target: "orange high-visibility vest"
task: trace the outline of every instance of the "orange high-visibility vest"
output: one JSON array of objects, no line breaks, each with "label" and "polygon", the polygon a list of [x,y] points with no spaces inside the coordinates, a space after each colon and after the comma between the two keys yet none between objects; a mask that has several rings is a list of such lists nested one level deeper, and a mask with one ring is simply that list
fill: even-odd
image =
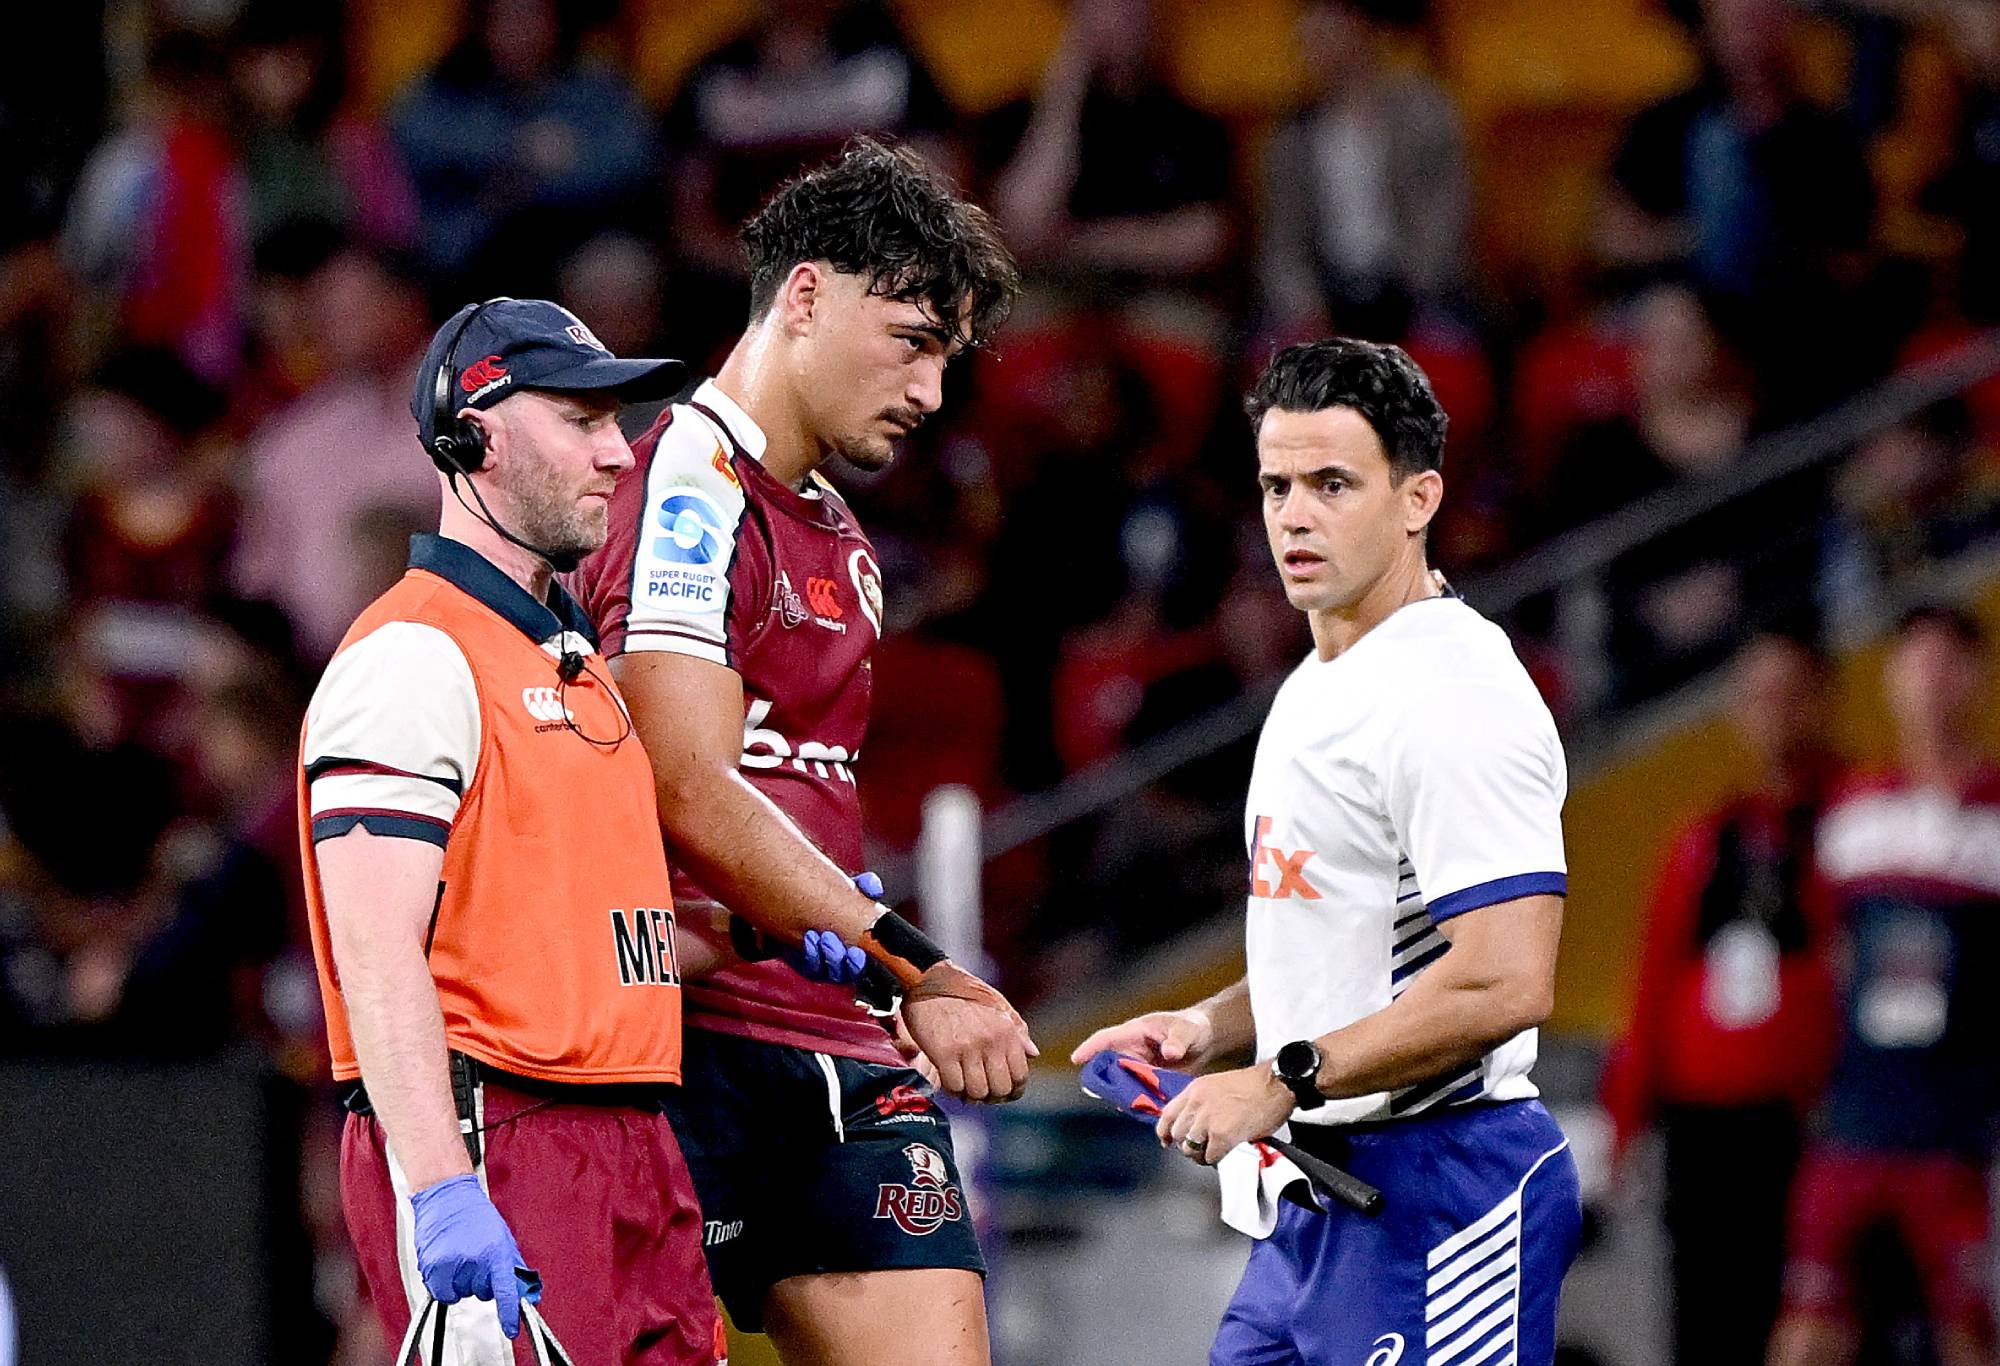
[{"label": "orange high-visibility vest", "polygon": [[[360,616],[342,643],[342,651],[385,623],[416,622],[441,630],[459,645],[478,688],[480,735],[477,764],[445,839],[441,881],[427,952],[449,1046],[505,1071],[559,1083],[679,1082],[681,1047],[681,999],[668,872],[659,830],[653,773],[601,656],[591,648],[584,671],[562,687],[557,658],[519,624],[438,572],[414,567]],[[304,764],[298,777],[302,851],[311,928],[336,1079],[360,1076],[328,933]]]}]

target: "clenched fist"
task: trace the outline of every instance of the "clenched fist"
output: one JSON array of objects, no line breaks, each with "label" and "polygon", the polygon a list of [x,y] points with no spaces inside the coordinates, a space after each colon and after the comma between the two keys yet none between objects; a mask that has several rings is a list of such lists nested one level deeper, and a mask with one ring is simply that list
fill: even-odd
[{"label": "clenched fist", "polygon": [[1026,1086],[1029,1059],[1040,1055],[1021,1017],[996,989],[947,959],[931,966],[905,993],[900,1011],[909,1036],[934,1065],[939,1084],[948,1092],[973,1101],[1005,1102],[1019,1098]]}]

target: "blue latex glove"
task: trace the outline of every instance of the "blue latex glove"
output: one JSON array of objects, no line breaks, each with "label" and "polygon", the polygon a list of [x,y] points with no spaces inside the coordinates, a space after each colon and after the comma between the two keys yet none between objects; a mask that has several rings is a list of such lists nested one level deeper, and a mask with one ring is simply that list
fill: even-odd
[{"label": "blue latex glove", "polygon": [[[831,930],[808,930],[799,948],[785,950],[780,956],[799,974],[811,980],[837,985],[850,985],[858,980],[869,962],[865,952],[857,946],[849,946]],[[863,872],[852,879],[858,890],[872,899],[883,896],[883,883],[873,872]]]},{"label": "blue latex glove", "polygon": [[[442,1304],[452,1304],[467,1296],[494,1301],[503,1332],[510,1339],[519,1335],[523,1286],[516,1272],[527,1271],[511,1230],[473,1174],[462,1174],[437,1183],[413,1194],[414,1235],[419,1271],[427,1290]],[[540,1300],[539,1279],[530,1271],[526,1297],[534,1303]]]},{"label": "blue latex glove", "polygon": [[783,957],[797,971],[808,979],[838,985],[849,985],[858,980],[867,963],[866,953],[858,947],[846,945],[842,939],[832,931],[808,930],[801,948],[787,952]]}]

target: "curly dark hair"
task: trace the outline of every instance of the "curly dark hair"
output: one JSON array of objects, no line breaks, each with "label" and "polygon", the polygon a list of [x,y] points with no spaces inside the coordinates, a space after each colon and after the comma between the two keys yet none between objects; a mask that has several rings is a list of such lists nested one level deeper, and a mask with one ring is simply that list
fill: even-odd
[{"label": "curly dark hair", "polygon": [[935,321],[956,326],[965,345],[981,344],[1004,320],[1020,288],[1019,268],[987,212],[959,196],[955,187],[909,149],[864,136],[851,139],[836,158],[785,183],[745,225],[740,235],[749,262],[753,321],[770,308],[786,275],[800,262],[824,260],[838,272],[868,276],[870,293],[920,304]]},{"label": "curly dark hair", "polygon": [[1289,346],[1274,357],[1243,402],[1254,431],[1269,411],[1314,412],[1341,406],[1353,409],[1369,422],[1380,440],[1397,482],[1420,471],[1441,469],[1448,420],[1421,368],[1398,346],[1348,338],[1334,338]]}]

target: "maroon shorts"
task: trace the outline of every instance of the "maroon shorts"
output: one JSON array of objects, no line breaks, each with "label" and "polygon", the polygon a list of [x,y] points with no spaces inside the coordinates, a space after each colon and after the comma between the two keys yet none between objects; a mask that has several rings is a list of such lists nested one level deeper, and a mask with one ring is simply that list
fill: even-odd
[{"label": "maroon shorts", "polygon": [[[636,1106],[588,1104],[528,1094],[488,1082],[480,1086],[484,1130],[483,1175],[492,1199],[514,1234],[526,1263],[540,1273],[544,1290],[538,1308],[575,1361],[596,1366],[711,1366],[727,1355],[703,1254],[703,1221],[683,1156],[665,1114]],[[407,1186],[384,1152],[382,1125],[373,1115],[349,1114],[341,1146],[341,1197],[366,1289],[392,1347],[402,1340],[413,1312],[428,1300],[415,1266]],[[510,1361],[535,1366],[527,1333],[506,1344],[491,1302],[461,1301],[447,1317],[458,1359],[424,1366]]]},{"label": "maroon shorts", "polygon": [[1855,1313],[1854,1258],[1862,1237],[1873,1228],[1886,1227],[1896,1233],[1919,1274],[1929,1314],[1937,1321],[1988,1341],[1993,1330],[1985,1290],[1988,1226],[1988,1196],[1985,1171],[1976,1163],[1948,1154],[1877,1152],[1825,1144],[1808,1151],[1794,1180],[1785,1286],[1785,1303],[1789,1312],[1847,1319]]}]

